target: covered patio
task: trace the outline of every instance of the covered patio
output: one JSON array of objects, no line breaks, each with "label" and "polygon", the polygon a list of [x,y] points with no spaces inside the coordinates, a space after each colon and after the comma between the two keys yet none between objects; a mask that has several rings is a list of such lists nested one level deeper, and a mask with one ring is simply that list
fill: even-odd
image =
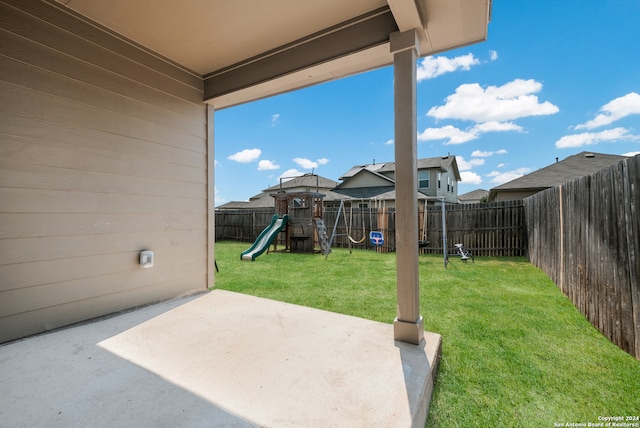
[{"label": "covered patio", "polygon": [[6,344],[0,347],[2,393],[0,397],[0,417],[3,426],[96,427],[140,426],[223,427],[328,427],[423,427],[438,365],[441,338],[438,334],[425,333],[425,340],[418,346],[392,340],[392,325],[220,290],[211,292],[179,298]]}]

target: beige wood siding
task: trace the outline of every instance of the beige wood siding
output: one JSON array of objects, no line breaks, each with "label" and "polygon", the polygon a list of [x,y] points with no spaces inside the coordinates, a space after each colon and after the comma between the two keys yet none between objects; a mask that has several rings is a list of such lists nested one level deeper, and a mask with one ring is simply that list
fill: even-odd
[{"label": "beige wood siding", "polygon": [[[103,30],[40,1],[0,0],[0,342],[59,327],[74,322],[208,288],[209,213],[210,170],[212,143],[208,138],[207,109],[203,102],[202,79]],[[139,250],[148,249],[155,251],[155,267],[143,270],[138,265]]]},{"label": "beige wood siding", "polygon": [[502,190],[495,193],[495,196],[492,202],[500,202],[514,200],[521,200],[539,192],[541,190],[506,190],[504,191]]},{"label": "beige wood siding", "polygon": [[351,178],[343,183],[340,187],[344,189],[351,188],[373,187],[382,186],[393,186],[394,183],[371,173],[363,172]]}]

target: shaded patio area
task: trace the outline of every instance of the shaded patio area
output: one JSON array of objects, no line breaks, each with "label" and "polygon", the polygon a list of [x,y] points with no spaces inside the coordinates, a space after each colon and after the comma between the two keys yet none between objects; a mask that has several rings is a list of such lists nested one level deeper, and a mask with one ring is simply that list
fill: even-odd
[{"label": "shaded patio area", "polygon": [[394,341],[392,325],[220,290],[203,294],[176,299],[0,346],[0,421],[8,426],[164,426],[201,427],[302,426],[395,427],[424,426],[441,349],[441,336],[425,332],[425,340],[418,346]]}]

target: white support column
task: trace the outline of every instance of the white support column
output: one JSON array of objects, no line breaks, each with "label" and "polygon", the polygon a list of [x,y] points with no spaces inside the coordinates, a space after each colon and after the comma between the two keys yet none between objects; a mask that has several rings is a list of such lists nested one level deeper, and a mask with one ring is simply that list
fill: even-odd
[{"label": "white support column", "polygon": [[418,345],[424,336],[424,324],[419,312],[418,228],[417,183],[417,133],[416,64],[419,47],[417,32],[413,29],[408,31],[392,33],[390,38],[391,51],[394,55],[394,80],[395,92],[394,99],[395,121],[395,175],[396,197],[396,246],[397,268],[397,317],[394,322],[394,339]]},{"label": "white support column", "polygon": [[214,115],[215,111],[214,106],[207,104],[207,197],[207,283],[206,288],[215,287],[215,272],[216,268],[215,253],[215,184],[214,180],[215,176],[214,165],[215,165],[214,144]]}]

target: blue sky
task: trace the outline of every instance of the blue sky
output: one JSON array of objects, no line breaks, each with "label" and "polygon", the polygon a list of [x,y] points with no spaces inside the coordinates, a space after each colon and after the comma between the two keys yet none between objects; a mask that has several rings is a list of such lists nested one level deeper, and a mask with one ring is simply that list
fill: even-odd
[{"label": "blue sky", "polygon": [[[640,153],[640,0],[517,0],[495,0],[486,42],[418,60],[418,157],[456,155],[463,179],[459,186],[459,195],[479,188],[488,189],[582,151],[627,155]],[[355,164],[394,161],[393,132],[393,68],[387,67],[377,70],[215,112],[215,165],[216,204],[245,200],[278,183],[281,177],[313,172],[335,181]]]}]

